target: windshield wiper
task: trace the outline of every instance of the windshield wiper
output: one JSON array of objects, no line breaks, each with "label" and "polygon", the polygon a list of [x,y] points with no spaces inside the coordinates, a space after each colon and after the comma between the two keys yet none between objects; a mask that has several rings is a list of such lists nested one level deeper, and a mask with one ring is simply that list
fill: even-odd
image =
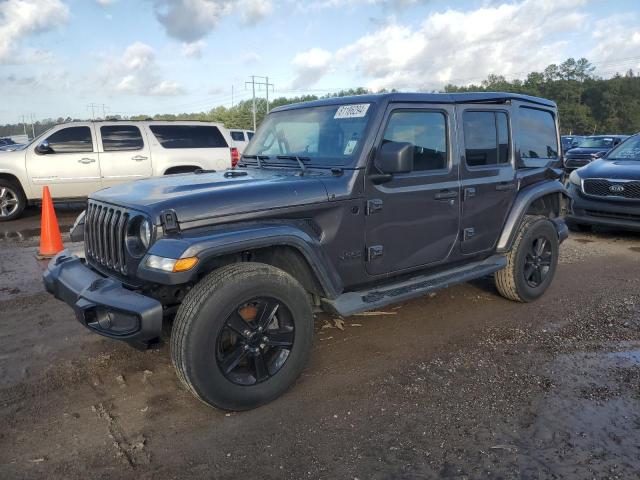
[{"label": "windshield wiper", "polygon": [[251,159],[256,159],[258,164],[258,168],[263,168],[262,164],[262,160],[268,160],[271,158],[267,155],[245,155],[243,154],[241,158],[244,159],[246,158]]},{"label": "windshield wiper", "polygon": [[301,174],[299,175],[303,176],[306,172],[306,167],[303,162],[304,161],[310,161],[309,157],[298,156],[288,155],[279,155],[275,158],[279,159],[290,160],[296,160],[299,165],[301,169]]}]

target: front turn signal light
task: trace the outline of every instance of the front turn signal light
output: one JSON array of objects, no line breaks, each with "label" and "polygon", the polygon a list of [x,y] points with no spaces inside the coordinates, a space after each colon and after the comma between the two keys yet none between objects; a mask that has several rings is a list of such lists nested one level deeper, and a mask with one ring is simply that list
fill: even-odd
[{"label": "front turn signal light", "polygon": [[175,264],[173,268],[173,272],[180,272],[189,270],[195,266],[198,262],[198,257],[189,257],[187,258],[178,259]]}]

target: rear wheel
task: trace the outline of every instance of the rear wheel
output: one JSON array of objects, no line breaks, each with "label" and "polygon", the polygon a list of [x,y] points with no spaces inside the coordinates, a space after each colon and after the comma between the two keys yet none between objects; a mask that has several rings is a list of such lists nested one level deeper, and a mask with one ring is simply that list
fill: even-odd
[{"label": "rear wheel", "polygon": [[553,223],[544,217],[527,216],[521,224],[512,249],[509,253],[507,266],[495,274],[496,287],[502,296],[511,300],[522,302],[530,302],[540,297],[546,290],[552,281],[557,267],[559,251],[559,245],[557,233]]},{"label": "rear wheel", "polygon": [[24,193],[19,185],[17,185],[12,181],[4,179],[0,179],[0,222],[12,220],[17,218],[22,214],[27,202]]},{"label": "rear wheel", "polygon": [[269,265],[254,263],[241,263],[223,267],[209,274],[189,292],[179,310],[174,323],[171,342],[172,359],[179,377],[186,387],[207,404],[229,410],[246,410],[271,401],[283,393],[296,380],[306,363],[311,349],[313,330],[313,315],[307,293],[297,281],[285,272]]}]

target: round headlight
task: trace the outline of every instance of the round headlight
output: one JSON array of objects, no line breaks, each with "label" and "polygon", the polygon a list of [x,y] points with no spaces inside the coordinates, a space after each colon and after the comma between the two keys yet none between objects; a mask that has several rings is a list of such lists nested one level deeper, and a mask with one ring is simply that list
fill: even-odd
[{"label": "round headlight", "polygon": [[139,231],[139,239],[146,250],[149,246],[151,241],[152,230],[150,222],[146,218],[140,222]]}]

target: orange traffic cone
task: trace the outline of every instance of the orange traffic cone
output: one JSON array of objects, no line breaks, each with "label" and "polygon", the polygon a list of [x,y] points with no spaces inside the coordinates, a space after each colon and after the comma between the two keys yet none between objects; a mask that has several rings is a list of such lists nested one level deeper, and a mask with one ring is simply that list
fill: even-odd
[{"label": "orange traffic cone", "polygon": [[64,249],[61,236],[51,196],[47,185],[43,189],[41,224],[41,235],[39,257],[44,258],[51,258]]}]

